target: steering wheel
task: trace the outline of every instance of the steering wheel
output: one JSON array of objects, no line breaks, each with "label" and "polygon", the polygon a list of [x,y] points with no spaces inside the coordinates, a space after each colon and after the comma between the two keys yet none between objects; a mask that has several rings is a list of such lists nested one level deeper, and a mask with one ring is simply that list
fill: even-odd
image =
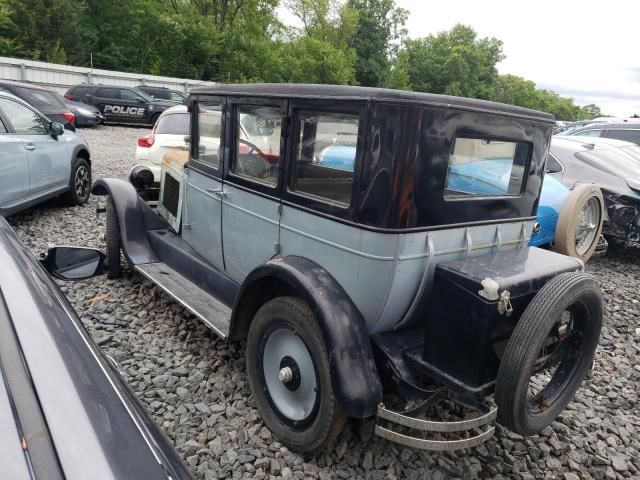
[{"label": "steering wheel", "polygon": [[238,138],[238,143],[240,144],[244,144],[250,148],[249,154],[250,154],[254,153],[263,158],[267,158],[264,152],[260,150],[260,148],[256,145],[249,141],[241,138]]},{"label": "steering wheel", "polygon": [[238,139],[238,143],[246,144],[249,148],[251,150],[242,157],[238,156],[238,161],[237,165],[239,168],[241,173],[259,178],[265,178],[271,176],[271,165],[267,160],[265,155],[258,146],[244,139]]}]

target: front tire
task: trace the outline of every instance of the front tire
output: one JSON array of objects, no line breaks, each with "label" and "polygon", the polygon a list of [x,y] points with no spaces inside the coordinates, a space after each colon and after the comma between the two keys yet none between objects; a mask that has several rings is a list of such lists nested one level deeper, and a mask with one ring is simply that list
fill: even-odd
[{"label": "front tire", "polygon": [[305,302],[296,297],[280,297],[269,301],[260,308],[253,319],[248,335],[246,359],[249,383],[259,412],[266,426],[290,449],[297,452],[310,452],[326,450],[339,434],[344,424],[345,418],[335,398],[333,391],[327,351],[323,336],[313,313]]},{"label": "front tire", "polygon": [[497,376],[495,398],[498,409],[498,423],[523,436],[537,434],[554,421],[571,400],[591,367],[600,335],[603,312],[603,301],[599,288],[591,277],[582,273],[565,273],[554,277],[540,290],[529,304],[517,324],[503,354]]},{"label": "front tire", "polygon": [[64,194],[64,200],[68,203],[75,206],[85,204],[89,200],[91,187],[91,170],[89,162],[84,157],[77,157],[72,167],[70,182],[70,190]]}]

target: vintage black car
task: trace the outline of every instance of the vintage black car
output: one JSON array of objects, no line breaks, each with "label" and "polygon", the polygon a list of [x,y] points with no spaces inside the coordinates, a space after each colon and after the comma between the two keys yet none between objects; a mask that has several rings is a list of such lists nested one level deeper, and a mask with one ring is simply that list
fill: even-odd
[{"label": "vintage black car", "polygon": [[[190,152],[167,154],[163,160],[159,198],[155,210],[141,198],[152,176],[142,168],[131,173],[131,183],[107,177],[94,183],[93,194],[107,196],[107,262],[111,277],[120,274],[120,250],[134,269],[168,292],[224,339],[247,339],[247,375],[259,411],[266,425],[292,450],[310,451],[330,445],[348,417],[378,419],[377,434],[390,440],[423,449],[443,450],[474,446],[493,435],[495,420],[522,436],[538,433],[556,418],[572,398],[590,367],[599,338],[603,312],[601,293],[580,260],[528,246],[534,226],[554,117],[540,112],[478,100],[367,88],[308,85],[225,85],[194,89],[188,101],[191,118]],[[443,416],[455,404],[464,417]],[[493,394],[498,411],[484,401]]]},{"label": "vintage black car", "polygon": [[[35,257],[25,250],[7,222],[0,218],[0,478],[9,480],[46,479],[175,480],[192,478],[168,440],[129,389],[119,372],[122,368],[112,359],[103,355],[87,334],[81,322],[64,296]],[[102,253],[89,249],[58,247],[52,249],[43,262],[52,273],[62,279],[79,279],[88,277],[100,270],[103,262]]]}]

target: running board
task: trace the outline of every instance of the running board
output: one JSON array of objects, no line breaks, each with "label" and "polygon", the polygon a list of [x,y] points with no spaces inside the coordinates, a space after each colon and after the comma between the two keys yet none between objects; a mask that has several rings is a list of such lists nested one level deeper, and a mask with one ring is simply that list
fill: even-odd
[{"label": "running board", "polygon": [[191,312],[223,339],[228,337],[231,314],[231,309],[223,303],[171,268],[163,262],[135,265],[135,269],[148,279],[157,285]]}]

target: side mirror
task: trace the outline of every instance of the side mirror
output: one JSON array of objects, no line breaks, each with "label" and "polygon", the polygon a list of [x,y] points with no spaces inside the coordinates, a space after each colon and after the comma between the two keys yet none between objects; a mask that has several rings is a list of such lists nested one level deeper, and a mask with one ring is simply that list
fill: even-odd
[{"label": "side mirror", "polygon": [[140,98],[138,98],[137,101],[138,104],[143,104],[147,102],[144,99]]},{"label": "side mirror", "polygon": [[50,135],[56,137],[63,134],[64,132],[64,126],[61,124],[57,122],[50,122],[49,125],[49,129]]},{"label": "side mirror", "polygon": [[64,280],[77,280],[89,278],[102,273],[106,256],[101,251],[92,248],[59,246],[50,248],[46,256],[41,261],[48,272],[55,277]]}]

